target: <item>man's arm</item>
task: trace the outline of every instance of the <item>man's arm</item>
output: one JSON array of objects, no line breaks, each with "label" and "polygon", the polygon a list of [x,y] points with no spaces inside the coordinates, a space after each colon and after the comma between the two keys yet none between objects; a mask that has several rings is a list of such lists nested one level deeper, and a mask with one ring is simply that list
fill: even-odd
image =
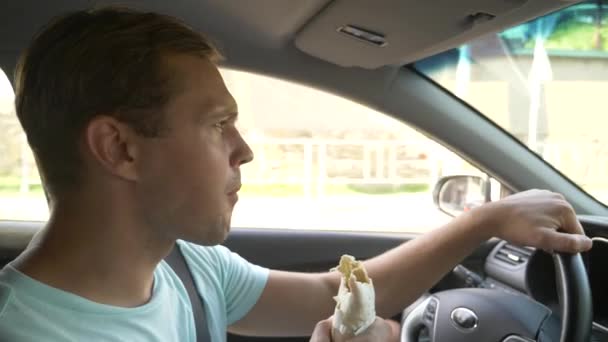
[{"label": "man's arm", "polygon": [[[532,246],[544,249],[571,252],[585,251],[591,247],[591,241],[582,235],[583,231],[572,208],[561,195],[545,191],[534,190],[518,194],[497,202],[486,204],[460,216],[444,226],[365,262],[366,267],[376,289],[376,308],[379,316],[392,317],[427,290],[475,249],[479,244],[494,236],[519,244]],[[272,271],[265,289],[259,301],[245,318],[229,328],[234,332],[253,335],[309,335],[318,321],[332,314],[334,305],[332,298],[337,292],[340,279],[339,273],[308,274]]]},{"label": "man's arm", "polygon": [[329,273],[322,273],[318,274],[290,272],[271,270],[266,286],[259,300],[248,314],[241,320],[228,328],[229,332],[251,336],[310,336],[317,322],[332,315],[335,304],[333,297],[337,292],[337,288],[333,288],[333,282]]}]

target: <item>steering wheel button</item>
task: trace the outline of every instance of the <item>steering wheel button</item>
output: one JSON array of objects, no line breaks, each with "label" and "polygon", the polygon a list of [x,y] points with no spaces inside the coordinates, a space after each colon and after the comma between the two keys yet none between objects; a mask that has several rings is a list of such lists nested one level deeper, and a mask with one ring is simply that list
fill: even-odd
[{"label": "steering wheel button", "polygon": [[516,335],[510,335],[501,342],[534,342],[536,341],[526,338]]},{"label": "steering wheel button", "polygon": [[453,310],[451,316],[453,323],[458,327],[465,330],[472,330],[476,328],[478,323],[478,318],[476,314],[471,310],[466,308],[461,307]]}]

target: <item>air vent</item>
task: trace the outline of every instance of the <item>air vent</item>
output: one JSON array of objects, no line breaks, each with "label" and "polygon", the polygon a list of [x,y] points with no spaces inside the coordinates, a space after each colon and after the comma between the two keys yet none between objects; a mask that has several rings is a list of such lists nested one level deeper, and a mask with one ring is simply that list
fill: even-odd
[{"label": "air vent", "polygon": [[521,247],[516,246],[511,244],[505,243],[496,253],[494,257],[496,259],[503,263],[514,266],[520,265],[525,263],[529,259],[533,252],[533,251],[527,248]]}]

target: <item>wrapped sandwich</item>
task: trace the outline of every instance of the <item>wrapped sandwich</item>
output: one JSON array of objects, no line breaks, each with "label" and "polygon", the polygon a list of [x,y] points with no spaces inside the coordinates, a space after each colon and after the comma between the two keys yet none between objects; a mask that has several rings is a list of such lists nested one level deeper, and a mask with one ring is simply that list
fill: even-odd
[{"label": "wrapped sandwich", "polygon": [[375,306],[375,294],[372,280],[368,275],[362,263],[349,255],[343,255],[340,260],[339,265],[331,271],[337,271],[341,273],[341,281],[338,293],[334,298],[336,302],[333,323],[334,331],[346,336],[355,336],[360,334],[366,330],[374,322],[376,317]]}]

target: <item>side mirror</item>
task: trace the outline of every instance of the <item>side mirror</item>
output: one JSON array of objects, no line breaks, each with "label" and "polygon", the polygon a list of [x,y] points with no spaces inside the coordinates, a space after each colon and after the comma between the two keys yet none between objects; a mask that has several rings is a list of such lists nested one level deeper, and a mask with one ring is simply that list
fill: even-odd
[{"label": "side mirror", "polygon": [[491,201],[491,183],[489,178],[485,179],[481,177],[460,175],[461,176],[450,176],[441,178],[436,185],[433,191],[433,197],[435,205],[443,212],[454,217],[483,204]]}]

